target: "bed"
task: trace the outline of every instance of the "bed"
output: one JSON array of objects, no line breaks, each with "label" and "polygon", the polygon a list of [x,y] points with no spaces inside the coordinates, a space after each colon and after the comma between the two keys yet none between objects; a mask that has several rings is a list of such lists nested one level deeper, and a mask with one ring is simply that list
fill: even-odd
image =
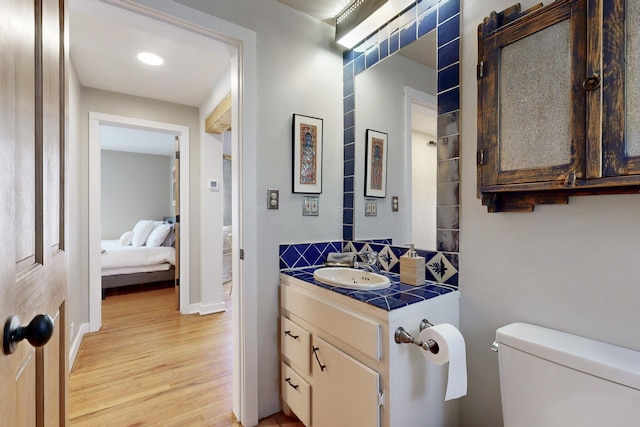
[{"label": "bed", "polygon": [[101,240],[101,269],[103,296],[106,289],[132,285],[174,280],[175,276],[175,249],[172,243],[167,246],[165,241],[163,245],[155,246],[124,244],[123,238],[127,232],[118,240]]}]

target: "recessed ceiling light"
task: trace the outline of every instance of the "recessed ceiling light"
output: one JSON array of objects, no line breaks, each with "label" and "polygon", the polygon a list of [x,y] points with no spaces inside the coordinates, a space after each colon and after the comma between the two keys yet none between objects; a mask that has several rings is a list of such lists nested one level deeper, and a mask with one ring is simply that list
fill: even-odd
[{"label": "recessed ceiling light", "polygon": [[147,52],[142,52],[137,55],[138,59],[142,62],[149,65],[156,66],[162,65],[164,61],[161,57],[155,54]]}]

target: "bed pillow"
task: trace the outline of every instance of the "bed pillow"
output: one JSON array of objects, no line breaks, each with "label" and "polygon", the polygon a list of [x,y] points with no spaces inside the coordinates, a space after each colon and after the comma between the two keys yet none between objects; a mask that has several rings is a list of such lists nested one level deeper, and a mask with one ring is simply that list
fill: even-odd
[{"label": "bed pillow", "polygon": [[139,247],[144,245],[149,235],[153,231],[154,225],[154,221],[150,220],[140,220],[133,229],[132,244],[134,246]]},{"label": "bed pillow", "polygon": [[124,246],[128,246],[132,244],[133,232],[134,231],[125,231],[127,232],[123,233],[119,240],[120,245]]},{"label": "bed pillow", "polygon": [[162,244],[163,247],[174,247],[175,241],[175,229],[174,224],[170,224],[171,228],[164,241]]},{"label": "bed pillow", "polygon": [[162,245],[169,232],[172,227],[168,224],[163,224],[157,225],[155,227],[149,235],[146,241],[146,246],[151,247],[158,247]]}]

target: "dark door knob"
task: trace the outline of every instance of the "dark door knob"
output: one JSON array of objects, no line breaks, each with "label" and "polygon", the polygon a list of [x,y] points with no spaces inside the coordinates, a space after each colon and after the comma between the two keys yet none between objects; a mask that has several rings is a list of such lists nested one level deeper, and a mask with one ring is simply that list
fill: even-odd
[{"label": "dark door knob", "polygon": [[25,339],[36,348],[45,345],[53,335],[54,325],[52,318],[47,314],[40,314],[35,316],[27,326],[21,326],[18,316],[13,315],[8,317],[4,325],[3,344],[3,352],[8,355],[13,353],[18,343]]}]

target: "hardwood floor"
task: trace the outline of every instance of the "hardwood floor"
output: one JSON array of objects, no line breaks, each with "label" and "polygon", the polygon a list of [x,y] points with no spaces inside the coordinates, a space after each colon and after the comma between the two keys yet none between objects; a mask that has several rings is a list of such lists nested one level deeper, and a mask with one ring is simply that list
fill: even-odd
[{"label": "hardwood floor", "polygon": [[[232,417],[232,343],[231,328],[232,312],[229,300],[226,312],[203,316],[198,315],[182,316],[173,308],[173,289],[159,289],[149,291],[110,296],[102,302],[103,326],[100,332],[85,335],[70,377],[70,425],[75,426],[182,426],[241,427]],[[279,413],[260,421],[259,427],[273,426],[304,427],[298,420]]]}]

